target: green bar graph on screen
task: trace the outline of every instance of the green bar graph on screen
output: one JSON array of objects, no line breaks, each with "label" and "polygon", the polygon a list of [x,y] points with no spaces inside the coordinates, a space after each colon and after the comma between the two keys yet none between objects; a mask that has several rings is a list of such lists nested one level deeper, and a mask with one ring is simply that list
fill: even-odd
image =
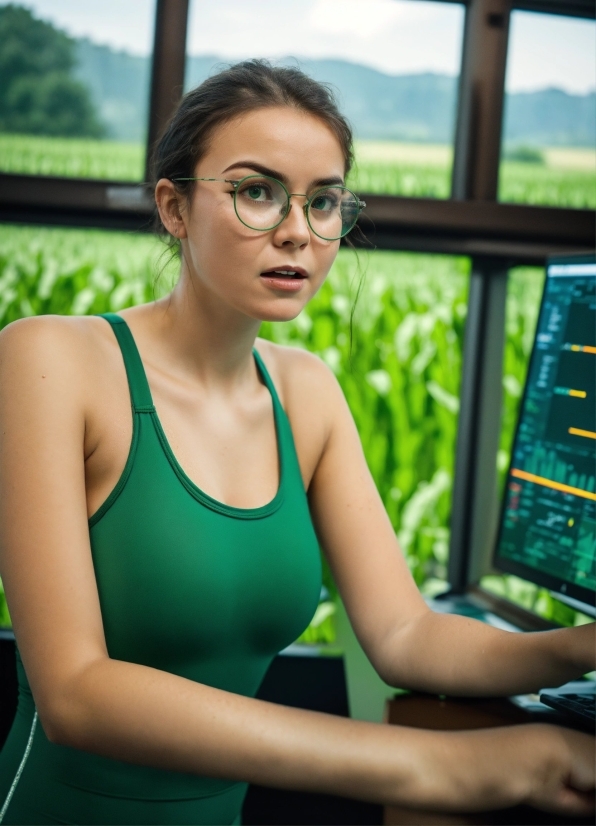
[{"label": "green bar graph on screen", "polygon": [[555,450],[548,450],[540,445],[524,460],[524,470],[533,475],[594,493],[596,482],[595,476],[577,472],[572,464],[568,464],[558,456]]}]

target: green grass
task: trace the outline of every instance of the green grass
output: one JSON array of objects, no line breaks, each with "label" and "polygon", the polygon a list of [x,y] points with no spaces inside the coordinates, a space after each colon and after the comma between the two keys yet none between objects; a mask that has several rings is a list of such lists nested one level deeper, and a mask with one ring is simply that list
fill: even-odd
[{"label": "green grass", "polygon": [[[90,230],[69,230],[17,227],[0,225],[0,328],[21,317],[50,313],[63,314],[81,314],[113,311],[152,300],[154,296],[153,284],[160,269],[167,261],[164,245],[153,236]],[[172,271],[166,266],[160,289],[154,293],[158,298],[166,288]]]},{"label": "green grass", "polygon": [[[0,171],[18,173],[130,181],[143,181],[145,151],[143,145],[103,141],[0,134]],[[417,197],[449,198],[451,184],[452,148],[445,146],[374,141],[356,141],[356,163],[348,181],[357,191]],[[507,160],[502,161],[499,188],[499,200],[510,202],[568,207],[596,208],[596,156],[587,149],[555,149],[541,151],[544,163],[524,163]]]},{"label": "green grass", "polygon": [[377,194],[396,195],[411,197],[429,197],[443,199],[449,198],[450,192],[450,171],[434,166],[418,166],[411,164],[389,164],[382,162],[361,162],[348,179],[348,185],[358,192],[365,192]]},{"label": "green grass", "polygon": [[145,148],[142,144],[87,139],[53,138],[25,135],[0,134],[0,172],[12,173],[121,181],[142,181],[144,177]]},{"label": "green grass", "polygon": [[449,197],[451,184],[452,150],[448,147],[431,145],[403,144],[387,142],[357,141],[355,145],[356,161],[348,180],[356,191],[413,197],[431,197],[444,199]]},{"label": "green grass", "polygon": [[499,201],[535,205],[545,205],[576,208],[596,208],[596,174],[590,169],[583,170],[563,168],[554,168],[544,165],[510,162],[502,162],[499,186]]}]

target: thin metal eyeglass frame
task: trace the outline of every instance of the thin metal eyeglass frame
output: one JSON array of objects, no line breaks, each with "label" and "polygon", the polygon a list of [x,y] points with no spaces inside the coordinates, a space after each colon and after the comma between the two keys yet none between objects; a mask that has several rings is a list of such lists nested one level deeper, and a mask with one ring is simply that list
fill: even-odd
[{"label": "thin metal eyeglass frame", "polygon": [[[313,233],[323,240],[339,240],[347,235],[355,226],[360,212],[366,207],[366,203],[360,199],[353,191],[341,185],[333,184],[317,189],[309,199],[306,193],[289,193],[283,182],[270,176],[264,175],[250,175],[238,180],[201,177],[181,177],[171,178],[172,182],[193,181],[216,182],[226,182],[234,187],[234,210],[240,222],[249,229],[266,232],[276,228],[289,216],[291,205],[290,199],[293,195],[308,198],[302,207],[309,227]],[[253,178],[272,180],[279,184],[286,193],[287,199],[287,207],[285,212],[277,223],[270,227],[264,228],[253,227],[246,223],[239,215],[236,203],[236,197],[240,184]],[[316,195],[330,188],[336,188],[345,190],[353,195],[358,205],[358,212],[352,226],[343,234],[334,238],[330,238],[320,235],[313,227],[310,220],[310,206]]]}]

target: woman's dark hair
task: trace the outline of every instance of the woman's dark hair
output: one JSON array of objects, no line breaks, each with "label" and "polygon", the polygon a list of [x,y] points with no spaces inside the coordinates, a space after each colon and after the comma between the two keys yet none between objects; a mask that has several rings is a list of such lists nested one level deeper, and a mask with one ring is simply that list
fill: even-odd
[{"label": "woman's dark hair", "polygon": [[[215,129],[239,115],[268,107],[289,106],[317,117],[329,127],[337,138],[343,153],[346,177],[350,171],[354,162],[353,133],[349,123],[339,110],[335,97],[330,87],[313,79],[298,68],[273,66],[266,59],[249,59],[230,66],[209,78],[185,95],[156,146],[152,156],[152,176],[154,185],[160,179],[192,177],[197,164],[208,150]],[[167,239],[170,252],[180,255],[180,241],[168,234],[157,214],[155,231]],[[195,184],[194,180],[173,183],[177,191],[188,201]],[[350,356],[351,352],[353,318],[362,283],[361,278],[350,317]],[[347,244],[353,246],[346,237]]]},{"label": "woman's dark hair", "polygon": [[[251,59],[233,65],[216,74],[185,95],[155,148],[152,160],[153,184],[161,178],[192,177],[197,163],[208,150],[210,138],[217,127],[244,113],[273,106],[290,106],[319,118],[334,132],[342,149],[346,176],[354,163],[352,128],[339,110],[333,94],[329,87],[316,81],[297,68],[273,66],[265,59]],[[192,193],[193,181],[175,183],[176,189],[187,198]],[[158,220],[157,230],[164,234],[163,224]],[[179,245],[174,241],[172,245],[175,249]]]}]

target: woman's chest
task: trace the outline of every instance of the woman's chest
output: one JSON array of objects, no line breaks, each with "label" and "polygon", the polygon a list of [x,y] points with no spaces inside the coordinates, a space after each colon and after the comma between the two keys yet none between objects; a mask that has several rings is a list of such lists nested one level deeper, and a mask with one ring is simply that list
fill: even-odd
[{"label": "woman's chest", "polygon": [[321,556],[306,499],[290,466],[284,477],[283,492],[264,513],[227,512],[183,484],[161,453],[158,440],[148,438],[152,424],[146,415],[132,465],[121,492],[90,527],[91,548],[108,650],[112,657],[138,662],[232,690],[243,689],[233,682],[224,685],[213,677],[222,664],[238,654],[247,659],[270,656],[296,639],[308,624],[318,604],[321,584]]},{"label": "woman's chest", "polygon": [[[149,375],[155,407],[167,441],[178,462],[193,483],[212,497],[226,504],[241,508],[257,508],[273,499],[279,486],[280,471],[278,438],[271,395],[263,385],[259,394],[246,403],[235,404],[182,390]],[[98,377],[91,402],[85,439],[85,471],[88,517],[92,516],[109,496],[121,475],[129,456],[133,435],[133,423],[128,385],[121,364],[112,363]],[[300,400],[292,398],[286,410],[290,423],[304,489],[308,488],[322,451],[323,433],[313,432],[311,416],[308,428],[301,423],[307,420],[299,408]],[[283,392],[277,382],[280,399],[284,405]]]}]

